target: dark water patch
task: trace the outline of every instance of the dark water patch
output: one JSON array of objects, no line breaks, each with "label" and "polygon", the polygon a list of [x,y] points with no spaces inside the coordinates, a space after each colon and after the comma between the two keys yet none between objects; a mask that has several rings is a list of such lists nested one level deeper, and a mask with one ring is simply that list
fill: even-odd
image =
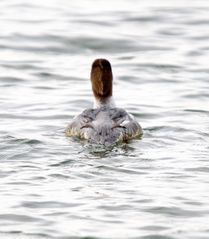
[{"label": "dark water patch", "polygon": [[142,45],[143,44],[139,45],[138,44],[137,50],[140,52],[146,52],[148,53],[154,51],[158,52],[156,51],[162,52],[167,51],[171,51],[173,50],[173,46],[168,47],[166,46],[159,46],[151,44],[146,44]]},{"label": "dark water patch", "polygon": [[198,207],[200,206],[204,206],[206,204],[198,201],[194,201],[190,199],[188,201],[188,198],[185,202],[184,200],[184,204],[194,206],[198,206]]},{"label": "dark water patch", "polygon": [[34,3],[30,3],[24,2],[20,3],[22,2],[17,3],[19,2],[7,2],[6,6],[10,8],[25,10],[40,9],[44,7],[42,6],[41,8],[41,6]]},{"label": "dark water patch", "polygon": [[183,8],[177,5],[172,5],[174,6],[166,6],[153,8],[153,11],[158,13],[161,14],[165,13],[167,16],[167,13],[172,14],[174,14],[178,16],[180,14],[184,14],[189,16],[189,15],[193,16],[193,14],[199,12],[203,10],[204,12],[205,10],[204,8],[200,6],[195,6],[197,7],[192,6],[189,8]]},{"label": "dark water patch", "polygon": [[47,54],[51,55],[54,54],[58,55],[65,54],[71,54],[76,52],[72,49],[74,48],[68,49],[63,48],[65,47],[59,46],[57,45],[59,44],[52,45],[54,44],[49,44],[51,45],[43,46],[31,46],[23,45],[25,46],[17,45],[6,45],[2,46],[2,49],[6,50],[8,49],[19,52],[26,52],[30,53],[30,52],[34,54]]},{"label": "dark water patch", "polygon": [[39,208],[69,208],[74,207],[72,208],[77,207],[83,205],[82,203],[67,203],[63,202],[49,201],[37,202],[39,201],[23,201],[20,206],[23,207],[34,209]]},{"label": "dark water patch", "polygon": [[136,69],[141,69],[141,68],[145,70],[148,69],[150,69],[162,71],[162,70],[168,72],[178,72],[183,70],[183,66],[169,64],[165,64],[151,63],[141,63],[139,64],[132,64],[133,67],[134,65]]},{"label": "dark water patch", "polygon": [[120,204],[118,205],[102,205],[99,207],[108,211],[122,211],[120,212],[125,211],[131,208],[130,207],[127,203],[127,205],[125,204]]},{"label": "dark water patch", "polygon": [[128,76],[125,75],[121,76],[117,79],[128,83],[130,82],[135,83],[139,83],[140,81],[140,77],[130,76],[126,75]]},{"label": "dark water patch", "polygon": [[9,19],[5,18],[4,20],[6,20],[8,22],[13,22],[27,25],[28,23],[28,25],[33,24],[41,24],[39,25],[44,24],[48,24],[52,23],[53,19],[52,18],[44,19]]},{"label": "dark water patch", "polygon": [[[193,36],[192,35],[192,40],[201,41],[205,41],[209,40],[209,35],[207,35],[203,34],[205,35],[201,35],[195,36],[197,35]],[[201,49],[200,47],[200,53],[201,51],[202,47]]]},{"label": "dark water patch", "polygon": [[6,135],[1,139],[8,141],[10,145],[11,144],[23,144],[34,145],[43,144],[43,142],[39,140],[35,139],[21,138],[17,138],[13,136],[7,135]]},{"label": "dark water patch", "polygon": [[16,83],[21,83],[26,82],[26,79],[15,77],[3,77],[5,76],[2,77],[1,75],[0,79],[0,83],[2,83],[3,82],[8,84],[9,82],[13,87],[15,84]]},{"label": "dark water patch", "polygon": [[129,175],[134,174],[140,175],[143,174],[147,174],[147,173],[141,170],[140,171],[135,169],[129,169],[122,167],[124,168],[120,167],[115,167],[104,165],[100,165],[102,166],[97,166],[97,169],[104,171],[110,172],[110,171],[122,173],[127,174],[131,174]]},{"label": "dark water patch", "polygon": [[[20,63],[19,61],[14,62],[10,62],[10,64],[6,63],[3,60],[1,64],[1,65],[6,68],[12,69],[25,70],[23,71],[34,70],[41,70],[42,68],[38,66],[37,65],[38,62],[31,62],[31,64],[28,64],[24,62]],[[27,79],[27,81],[30,81],[30,79]]]},{"label": "dark water patch", "polygon": [[[55,114],[45,116],[29,115],[19,115],[9,114],[3,113],[5,114],[0,114],[0,117],[4,119],[11,119],[9,120],[16,119],[33,120],[50,120],[65,119],[69,118],[69,115],[65,114],[67,115],[53,115]],[[45,111],[44,109],[43,111]]]},{"label": "dark water patch", "polygon": [[[164,85],[168,87],[167,85],[169,84],[173,85],[175,84],[179,84],[181,80],[177,79],[179,78],[159,77],[161,76],[149,78],[144,79],[140,76],[136,77],[132,76],[128,76],[124,75],[125,76],[120,76],[119,79],[120,80],[129,85],[130,83],[138,85],[140,84],[142,86],[148,84],[155,84],[160,85],[158,84]],[[161,74],[162,73],[162,69],[161,71],[160,68],[152,68],[152,66],[147,66],[143,68],[143,72],[147,72],[154,71]],[[164,70],[163,69],[163,73],[167,73],[167,71],[169,71],[173,73],[171,74],[177,73],[178,70],[166,69],[168,70]]]},{"label": "dark water patch", "polygon": [[50,235],[49,237],[49,234],[41,233],[25,233],[21,230],[12,230],[8,231],[4,230],[5,231],[1,230],[0,233],[0,237],[2,234],[2,238],[13,239],[41,239],[52,238],[56,238]]},{"label": "dark water patch", "polygon": [[[82,35],[77,37],[58,35],[47,34],[45,35],[34,35],[36,36],[16,34],[12,37],[17,40],[26,42],[24,45],[17,44],[11,44],[1,45],[2,49],[13,49],[11,50],[21,51],[37,53],[46,53],[67,54],[74,54],[79,52],[83,50],[90,50],[99,51],[100,53],[104,52],[119,52],[122,46],[124,52],[136,49],[136,43],[123,39],[106,38],[96,37],[87,37]],[[31,41],[35,41],[32,47],[26,44]],[[37,45],[36,42],[46,43],[41,45]]]},{"label": "dark water patch", "polygon": [[128,22],[134,23],[132,22],[141,23],[152,23],[153,21],[156,22],[161,22],[165,20],[166,18],[163,16],[157,16],[156,14],[152,16],[129,16],[125,17],[127,16],[121,18],[121,21]]},{"label": "dark water patch", "polygon": [[186,54],[189,56],[193,56],[193,57],[197,56],[201,56],[204,55],[204,52],[199,50],[193,50],[191,51],[190,51]]},{"label": "dark water patch", "polygon": [[[3,172],[3,169],[0,173],[0,178],[10,177],[12,174],[16,174],[18,172],[15,170],[7,169],[9,170],[4,170]],[[0,159],[2,162],[2,155]]]},{"label": "dark water patch", "polygon": [[7,213],[9,214],[0,214],[0,219],[3,219],[7,221],[20,222],[39,222],[43,219],[40,218],[28,216],[19,214],[11,214]]},{"label": "dark water patch", "polygon": [[134,59],[134,56],[118,56],[118,60],[122,60],[127,61],[125,60],[130,60]]},{"label": "dark water patch", "polygon": [[140,229],[150,231],[164,231],[169,229],[169,227],[163,226],[151,225],[149,226],[145,226],[140,228]]},{"label": "dark water patch", "polygon": [[143,209],[143,211],[148,212],[154,214],[160,214],[175,217],[186,218],[190,218],[197,217],[205,215],[209,212],[202,210],[187,210],[182,208],[176,207],[167,207],[161,206],[163,207],[152,207],[148,209]]},{"label": "dark water patch", "polygon": [[16,181],[10,182],[6,185],[11,186],[11,185],[14,186],[18,186],[19,188],[19,185],[21,190],[21,187],[25,187],[29,186],[33,187],[31,186],[38,186],[41,184],[39,183],[35,183],[33,180],[33,183],[29,182],[28,182],[24,180],[25,181]]},{"label": "dark water patch", "polygon": [[193,99],[203,99],[207,100],[209,97],[209,93],[203,92],[199,92],[195,93],[185,94],[183,96],[184,98]]},{"label": "dark water patch", "polygon": [[161,129],[162,130],[167,126],[152,126],[154,127],[149,127],[145,129],[151,132],[160,131],[161,133]]},{"label": "dark water patch", "polygon": [[123,52],[130,51],[134,51],[132,50],[136,49],[136,45],[132,42],[127,40],[117,39],[104,38],[84,37],[79,37],[70,39],[69,43],[75,47],[76,46],[80,48],[81,49],[88,49],[94,51],[99,51],[100,53],[105,52],[113,53],[114,52],[120,52],[121,50],[121,48],[123,48]]},{"label": "dark water patch", "polygon": [[163,134],[167,132],[167,133],[169,132],[174,134],[175,133],[193,133],[191,132],[195,133],[195,131],[191,129],[188,129],[183,127],[179,127],[168,125],[164,126],[155,126],[146,128],[146,130],[149,130],[147,131],[154,133],[152,132]]},{"label": "dark water patch", "polygon": [[205,173],[209,173],[209,167],[193,167],[189,168],[186,168],[185,171],[194,172],[200,172]]},{"label": "dark water patch", "polygon": [[7,40],[9,38],[10,41],[12,41],[16,40],[18,42],[30,42],[34,41],[34,45],[35,44],[38,42],[46,43],[53,42],[59,42],[66,38],[63,36],[58,35],[44,34],[39,34],[35,35],[27,34],[15,33],[9,36],[0,37],[3,39]]},{"label": "dark water patch", "polygon": [[[202,73],[198,75],[198,78],[202,79],[206,79],[204,77],[204,75],[201,77],[201,74],[207,74],[209,73],[209,69],[207,68],[202,67],[201,65],[197,67],[194,66],[194,65],[188,69],[188,72],[195,73]],[[207,48],[208,49],[209,51],[209,48]]]},{"label": "dark water patch", "polygon": [[186,109],[183,111],[193,113],[197,113],[206,114],[208,116],[209,114],[209,110],[195,109]]},{"label": "dark water patch", "polygon": [[23,159],[27,157],[30,151],[30,149],[24,149],[24,152],[20,153],[16,153],[10,154],[11,155],[6,158],[9,160],[19,160]]},{"label": "dark water patch", "polygon": [[139,121],[143,119],[155,119],[159,118],[159,114],[157,113],[139,113],[132,109],[127,110],[134,116],[139,119]]},{"label": "dark water patch", "polygon": [[79,24],[91,25],[94,26],[94,25],[99,26],[112,27],[117,23],[104,21],[97,19],[99,20],[93,21],[95,20],[81,19],[73,19],[74,21],[75,22]]},{"label": "dark water patch", "polygon": [[181,36],[182,37],[186,36],[186,34],[184,30],[183,29],[175,28],[177,29],[171,28],[173,29],[169,29],[159,30],[157,33],[160,35],[168,37],[170,36],[171,37],[177,36],[177,37]]},{"label": "dark water patch", "polygon": [[[52,20],[51,16],[50,18],[50,13],[58,14],[58,13],[62,14],[64,9],[63,8],[61,4],[60,6],[58,5],[54,6],[54,4],[47,4],[47,3],[39,5],[41,4],[33,2],[31,2],[29,3],[25,1],[19,2],[16,1],[12,2],[8,2],[6,6],[12,10],[13,10],[14,15],[12,15],[8,17],[8,15],[5,15],[4,19],[8,21],[12,21],[27,23],[33,23],[33,21],[27,17],[27,20],[24,20],[24,18],[18,17],[18,15],[14,13],[19,12],[26,12],[30,14],[31,15],[36,14],[34,20],[37,19],[37,21],[41,21],[40,19],[46,18],[50,20]],[[41,17],[37,17],[39,16],[43,16]]]},{"label": "dark water patch", "polygon": [[139,239],[175,239],[175,237],[168,236],[164,235],[152,234],[154,235],[141,236],[137,238]]},{"label": "dark water patch", "polygon": [[45,90],[49,91],[48,90],[50,91],[53,90],[57,90],[57,87],[53,86],[34,86],[33,89],[47,91]]},{"label": "dark water patch", "polygon": [[[207,53],[208,50],[209,52],[209,47],[205,46],[206,47],[201,47],[200,50],[204,52],[202,53]],[[206,73],[204,72],[208,73],[209,70],[207,69],[200,69],[199,72]]]},{"label": "dark water patch", "polygon": [[207,19],[195,19],[197,20],[192,21],[194,20],[185,22],[183,22],[187,25],[196,26],[200,26],[204,25],[208,26],[209,24],[209,20]]},{"label": "dark water patch", "polygon": [[[65,82],[67,87],[71,83],[75,83],[87,81],[87,79],[86,78],[82,78],[80,77],[67,75],[52,73],[50,69],[46,70],[48,71],[43,71],[41,70],[37,72],[34,72],[33,75],[37,76],[40,80],[44,79],[48,82],[56,80],[58,82],[60,86],[61,82]],[[57,88],[57,85],[56,86]]]},{"label": "dark water patch", "polygon": [[[69,175],[62,173],[63,174],[58,173],[55,173],[48,175],[53,178],[66,180],[71,178],[71,175]],[[53,166],[56,165],[55,163]]]},{"label": "dark water patch", "polygon": [[57,167],[61,166],[70,165],[75,162],[74,160],[70,159],[57,163],[50,164],[51,167]]}]

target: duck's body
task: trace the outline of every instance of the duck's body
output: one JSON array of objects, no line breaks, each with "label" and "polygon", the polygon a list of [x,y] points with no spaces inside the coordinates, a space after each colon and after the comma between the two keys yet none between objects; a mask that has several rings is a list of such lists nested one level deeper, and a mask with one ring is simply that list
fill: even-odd
[{"label": "duck's body", "polygon": [[106,145],[110,145],[122,141],[126,142],[130,139],[142,135],[142,128],[134,118],[133,116],[129,114],[123,109],[116,107],[114,102],[112,98],[112,73],[110,64],[107,60],[103,59],[97,59],[93,64],[91,73],[92,89],[95,97],[95,101],[94,108],[85,110],[75,118],[70,124],[66,130],[66,136],[75,136],[80,138],[85,139],[93,143],[101,144]]},{"label": "duck's body", "polygon": [[105,106],[95,109],[87,109],[85,110],[73,120],[66,130],[66,134],[69,136],[76,136],[82,139],[86,139],[93,143],[96,143],[106,145],[110,145],[119,142],[126,142],[130,139],[142,135],[142,130],[138,122],[133,119],[125,110],[118,108],[109,108]]}]

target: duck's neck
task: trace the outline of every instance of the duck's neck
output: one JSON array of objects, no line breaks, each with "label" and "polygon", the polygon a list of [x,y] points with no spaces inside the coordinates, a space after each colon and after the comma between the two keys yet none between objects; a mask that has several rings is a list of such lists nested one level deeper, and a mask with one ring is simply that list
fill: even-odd
[{"label": "duck's neck", "polygon": [[115,108],[116,106],[114,100],[112,96],[109,97],[104,99],[101,99],[103,100],[96,98],[94,98],[94,106],[95,110],[96,108],[100,108],[104,106],[108,108]]}]

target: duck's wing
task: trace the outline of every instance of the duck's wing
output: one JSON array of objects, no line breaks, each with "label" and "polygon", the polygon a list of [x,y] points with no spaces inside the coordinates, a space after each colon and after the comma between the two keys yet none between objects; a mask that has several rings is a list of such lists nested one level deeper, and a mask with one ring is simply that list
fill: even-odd
[{"label": "duck's wing", "polygon": [[124,110],[119,108],[115,108],[111,115],[111,117],[114,123],[113,123],[115,128],[122,128],[125,130],[121,130],[121,131],[123,135],[123,139],[126,140],[139,136],[143,134],[142,129],[140,125],[132,115],[128,113]]},{"label": "duck's wing", "polygon": [[95,119],[95,115],[96,113],[94,109],[86,109],[88,110],[84,110],[82,113],[75,117],[73,119],[68,126],[65,131],[66,135],[69,136],[74,136],[84,138],[86,138],[85,135],[89,130],[90,129],[91,131],[91,124],[94,119]]}]

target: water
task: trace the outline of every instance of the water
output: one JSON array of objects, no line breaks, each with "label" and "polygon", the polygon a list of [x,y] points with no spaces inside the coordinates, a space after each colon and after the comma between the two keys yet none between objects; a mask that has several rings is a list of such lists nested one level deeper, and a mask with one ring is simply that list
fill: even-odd
[{"label": "water", "polygon": [[[81,238],[176,239],[181,238],[198,239],[209,238],[209,204],[208,200],[209,168],[209,128],[208,124],[209,108],[209,71],[208,67],[209,49],[209,7],[200,4],[195,7],[190,6],[198,1],[184,3],[168,1],[166,7],[163,0],[154,6],[136,1],[80,1],[45,1],[8,0],[0,2],[0,167],[0,238],[24,238],[31,239],[54,238],[58,239]],[[123,107],[135,116],[144,129],[144,138],[110,149],[103,149],[92,147],[70,138],[66,138],[63,132],[71,118],[92,104],[89,76],[92,61],[100,56],[109,59],[113,66],[115,99],[118,106]]]}]

